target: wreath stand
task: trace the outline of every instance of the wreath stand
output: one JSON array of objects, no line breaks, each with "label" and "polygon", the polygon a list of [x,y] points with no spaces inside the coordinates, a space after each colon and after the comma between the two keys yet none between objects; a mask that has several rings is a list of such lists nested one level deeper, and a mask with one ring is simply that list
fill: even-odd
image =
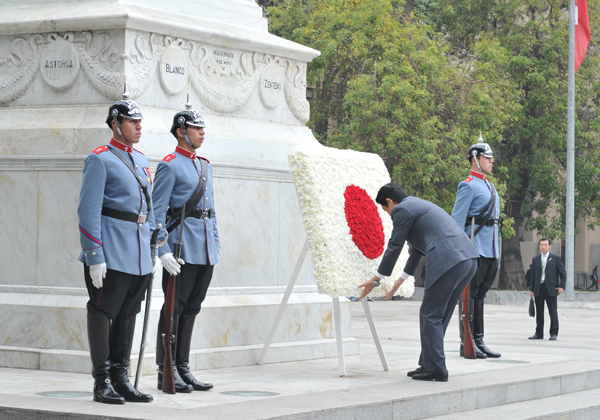
[{"label": "wreath stand", "polygon": [[[286,306],[310,247],[308,236],[307,238],[298,259],[277,313],[275,317],[269,334],[258,359],[258,365],[262,365],[283,314]],[[339,368],[339,373],[342,377],[346,375],[343,347],[343,339],[341,331],[341,313],[339,299],[338,297],[333,297],[333,310]],[[384,371],[390,371],[389,366],[378,334],[375,327],[367,299],[365,297],[361,302],[375,343],[382,365]]]}]

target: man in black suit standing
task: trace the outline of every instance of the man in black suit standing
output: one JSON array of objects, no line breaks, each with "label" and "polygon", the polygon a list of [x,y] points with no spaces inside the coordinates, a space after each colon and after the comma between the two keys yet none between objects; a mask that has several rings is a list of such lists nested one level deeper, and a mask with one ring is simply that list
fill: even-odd
[{"label": "man in black suit standing", "polygon": [[375,287],[379,286],[381,279],[392,274],[394,266],[406,241],[412,246],[410,256],[399,279],[395,281],[393,288],[386,294],[385,299],[390,299],[406,279],[415,273],[423,256],[427,256],[427,269],[424,284],[424,295],[420,311],[421,354],[419,360],[419,368],[407,373],[411,379],[429,381],[448,381],[443,342],[446,330],[461,293],[476,272],[479,255],[466,234],[455,222],[448,213],[433,203],[408,195],[399,185],[391,183],[383,186],[379,191],[375,201],[390,215],[393,221],[393,229],[388,245],[376,274],[372,279],[360,285],[363,289],[361,299],[367,296]]},{"label": "man in black suit standing", "polygon": [[532,279],[530,289],[530,297],[535,297],[536,313],[536,333],[528,339],[543,339],[544,317],[544,300],[546,303],[550,316],[550,340],[556,340],[558,335],[559,325],[557,309],[557,296],[564,292],[566,280],[566,272],[560,256],[550,253],[550,248],[551,244],[549,238],[542,238],[539,242],[539,247],[541,255],[534,257],[532,261]]}]

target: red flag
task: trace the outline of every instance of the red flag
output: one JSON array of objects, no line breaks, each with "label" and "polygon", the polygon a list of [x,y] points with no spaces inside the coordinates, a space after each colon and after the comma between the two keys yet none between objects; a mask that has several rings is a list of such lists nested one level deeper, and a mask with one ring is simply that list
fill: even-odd
[{"label": "red flag", "polygon": [[586,54],[591,37],[586,0],[576,0],[577,22],[575,28],[575,71],[577,71]]}]

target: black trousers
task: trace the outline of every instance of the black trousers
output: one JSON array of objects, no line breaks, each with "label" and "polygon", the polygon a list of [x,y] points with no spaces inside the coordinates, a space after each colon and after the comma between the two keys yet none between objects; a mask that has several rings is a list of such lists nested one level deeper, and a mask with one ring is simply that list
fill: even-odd
[{"label": "black trousers", "polygon": [[135,315],[141,311],[141,303],[144,298],[152,274],[138,276],[108,269],[103,282],[103,287],[99,289],[93,286],[88,266],[84,263],[84,277],[90,299],[87,304],[87,325],[90,355],[92,362],[92,374],[97,381],[103,381],[110,375],[113,381],[117,380],[117,376],[126,378],[126,372],[128,368],[132,341],[135,325]]},{"label": "black trousers", "polygon": [[438,278],[432,286],[425,289],[420,311],[420,322],[421,354],[419,360],[419,365],[429,371],[446,371],[444,347],[444,339],[446,330],[458,301],[459,297],[475,273],[477,266],[477,259],[471,259],[460,262]]},{"label": "black trousers", "polygon": [[[197,315],[200,311],[201,305],[205,298],[211,281],[214,268],[212,265],[196,265],[187,263],[181,267],[179,290],[179,300],[178,315]],[[163,291],[166,297],[169,278],[170,274],[163,268],[163,278],[162,285]],[[164,304],[162,310],[164,313]]]},{"label": "black trousers", "polygon": [[[204,300],[212,278],[214,266],[210,265],[204,265],[184,264],[181,269],[179,287],[178,316],[179,324],[177,334],[176,350],[174,356],[175,363],[179,366],[180,363],[188,365],[194,321],[196,316],[200,311],[201,305]],[[158,329],[157,342],[156,361],[159,366],[163,364],[165,356],[164,345],[162,334],[164,330],[165,310],[164,303],[160,315]],[[163,283],[162,281],[163,292],[166,298],[170,273],[163,269]]]},{"label": "black trousers", "polygon": [[540,291],[539,296],[535,296],[536,314],[536,335],[543,337],[544,323],[544,301],[546,303],[550,317],[550,335],[558,335],[559,325],[557,306],[557,296],[549,296],[546,284],[542,283],[540,286]]},{"label": "black trousers", "polygon": [[[483,303],[476,305],[474,301],[483,301],[487,293],[493,284],[498,270],[498,259],[482,257],[480,256],[478,260],[477,270],[473,276],[469,283],[470,291],[470,298],[468,304],[468,320],[473,337],[482,340],[484,335],[483,308]],[[464,326],[462,321],[459,316],[459,334],[462,345],[463,342]],[[462,310],[464,303],[461,295],[459,298],[459,310]],[[473,321],[478,318],[478,322]]]},{"label": "black trousers", "polygon": [[92,285],[92,280],[89,273],[89,267],[84,263],[84,276],[86,285],[90,299],[86,306],[92,306],[103,312],[109,319],[113,320],[117,317],[127,318],[138,314],[141,310],[141,302],[145,299],[145,295],[152,273],[142,276],[129,274],[109,269],[103,282],[103,287],[99,289]]},{"label": "black trousers", "polygon": [[476,300],[481,300],[485,298],[487,292],[489,291],[493,284],[498,270],[498,259],[492,258],[480,257],[477,270],[470,283],[471,290],[470,288],[471,297]]}]

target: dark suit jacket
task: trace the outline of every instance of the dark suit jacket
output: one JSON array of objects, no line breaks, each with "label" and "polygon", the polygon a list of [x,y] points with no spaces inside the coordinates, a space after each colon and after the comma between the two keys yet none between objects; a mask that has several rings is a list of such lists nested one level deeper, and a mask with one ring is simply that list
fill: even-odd
[{"label": "dark suit jacket", "polygon": [[386,250],[379,267],[378,272],[386,276],[390,275],[405,243],[408,242],[412,247],[410,256],[404,268],[405,273],[414,276],[423,255],[427,255],[427,270],[425,288],[431,287],[440,276],[460,262],[480,256],[465,233],[448,213],[433,203],[414,197],[410,196],[405,198],[392,210],[393,230]]},{"label": "dark suit jacket", "polygon": [[549,295],[552,296],[557,296],[558,293],[556,289],[559,287],[565,290],[566,278],[566,273],[563,262],[559,256],[553,253],[549,253],[545,269],[545,281],[542,286],[541,281],[542,268],[541,259],[541,255],[538,255],[532,259],[532,278],[530,290],[533,291],[535,296],[539,296],[540,290],[540,286],[546,287]]},{"label": "dark suit jacket", "polygon": [[531,289],[531,283],[532,273],[531,275],[532,270],[533,269],[529,268],[526,273],[525,277],[526,283],[527,288]]}]

